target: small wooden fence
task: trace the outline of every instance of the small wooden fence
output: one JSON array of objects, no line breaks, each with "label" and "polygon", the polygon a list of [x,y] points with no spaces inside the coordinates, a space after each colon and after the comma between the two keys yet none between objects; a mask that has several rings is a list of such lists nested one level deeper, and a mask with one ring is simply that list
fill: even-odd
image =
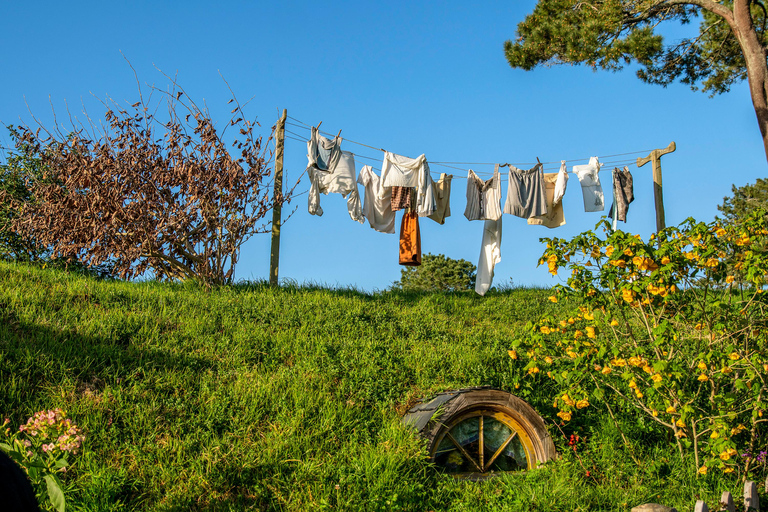
[{"label": "small wooden fence", "polygon": [[[747,481],[744,486],[743,501],[743,508],[744,512],[753,512],[768,511],[768,503],[766,503],[766,508],[760,509],[760,501],[758,493],[758,487],[756,483],[752,481]],[[726,511],[731,512],[736,512],[736,507],[734,502],[733,495],[729,492],[724,492],[718,505],[710,509],[704,501],[698,500],[695,505],[694,512]],[[671,509],[655,504],[650,504],[641,505],[632,509],[632,512],[653,512]],[[768,501],[768,477],[765,482],[764,492],[764,496]]]}]

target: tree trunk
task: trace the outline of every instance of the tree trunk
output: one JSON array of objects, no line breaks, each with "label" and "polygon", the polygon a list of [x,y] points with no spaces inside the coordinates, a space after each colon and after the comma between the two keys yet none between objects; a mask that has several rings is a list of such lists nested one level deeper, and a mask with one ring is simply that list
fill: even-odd
[{"label": "tree trunk", "polygon": [[768,162],[768,64],[766,60],[766,50],[759,40],[753,24],[749,0],[735,0],[733,10],[733,30],[742,50],[745,60],[747,72],[747,77],[751,96],[763,140],[766,157]]}]

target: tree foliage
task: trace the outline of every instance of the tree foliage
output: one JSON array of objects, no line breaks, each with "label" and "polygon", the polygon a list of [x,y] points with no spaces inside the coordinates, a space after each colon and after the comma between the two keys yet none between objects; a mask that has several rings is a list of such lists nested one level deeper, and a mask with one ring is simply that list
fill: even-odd
[{"label": "tree foliage", "polygon": [[[18,205],[28,202],[32,199],[28,184],[36,182],[42,174],[41,160],[31,153],[28,146],[21,145],[18,152],[11,155],[4,164],[0,164],[0,195],[8,199],[0,202],[0,258],[16,261],[35,261],[46,251],[33,241],[23,236],[12,228],[13,221],[18,216],[17,209]],[[10,135],[12,139],[17,140],[17,133],[11,126]]]},{"label": "tree foliage", "polygon": [[[233,96],[231,117],[222,129],[216,126],[207,109],[198,107],[173,80],[169,91],[151,88],[164,99],[168,115],[164,118],[156,113],[163,102],[145,101],[139,86],[140,101],[124,108],[114,102],[105,103],[104,128],[91,121],[88,125],[73,125],[66,135],[57,129],[18,127],[17,150],[31,152],[39,158],[42,180],[25,180],[31,200],[26,201],[0,190],[0,201],[17,211],[9,225],[15,232],[51,250],[52,256],[78,259],[93,267],[111,260],[118,275],[126,279],[149,271],[158,279],[198,279],[211,285],[231,281],[242,244],[254,234],[267,231],[269,223],[261,221],[273,206],[271,179],[271,152],[254,131],[259,123],[247,119],[242,107]],[[276,201],[288,202],[293,188]],[[226,140],[228,129],[237,132]]]},{"label": "tree foliage", "polygon": [[[728,91],[734,83],[748,79],[751,96],[768,159],[768,63],[766,59],[766,8],[760,0],[596,0],[589,2],[578,0],[539,0],[532,14],[518,24],[516,41],[506,40],[504,47],[507,60],[512,67],[530,70],[539,65],[568,64],[585,64],[594,69],[618,70],[633,62],[640,64],[637,74],[642,81],[665,86],[677,80],[695,89],[701,88],[712,95]],[[699,21],[698,35],[667,44],[657,30],[663,22],[689,23]]]},{"label": "tree foliage", "polygon": [[768,179],[758,178],[755,184],[748,184],[740,187],[732,186],[732,196],[723,198],[723,204],[718,206],[718,209],[723,215],[724,220],[730,223],[737,223],[741,221],[758,208],[762,208],[768,210]]},{"label": "tree foliage", "polygon": [[417,291],[461,291],[474,289],[476,276],[476,266],[466,260],[449,258],[442,254],[435,255],[427,254],[423,257],[421,266],[401,268],[401,279],[393,284],[393,287],[404,290]]},{"label": "tree foliage", "polygon": [[[639,78],[650,83],[666,85],[678,79],[694,89],[702,87],[704,91],[715,94],[728,91],[731,85],[746,78],[746,65],[742,51],[732,29],[724,17],[700,6],[708,4],[694,1],[624,0],[610,0],[590,2],[571,0],[540,0],[533,13],[518,25],[517,40],[505,42],[505,53],[511,66],[529,70],[540,64],[585,64],[595,69],[600,68],[615,71],[634,61],[644,66],[637,73]],[[661,22],[672,21],[686,24],[697,18],[700,22],[698,34],[667,45],[656,31]],[[760,42],[765,43],[765,11],[760,3],[753,1],[751,11]],[[720,7],[731,9],[730,2],[723,2]]]}]

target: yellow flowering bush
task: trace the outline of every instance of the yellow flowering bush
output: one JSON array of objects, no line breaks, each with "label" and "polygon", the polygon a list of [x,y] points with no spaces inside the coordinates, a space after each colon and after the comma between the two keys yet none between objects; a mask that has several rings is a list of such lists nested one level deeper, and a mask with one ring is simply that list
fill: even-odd
[{"label": "yellow flowering bush", "polygon": [[[555,286],[553,299],[563,306],[561,318],[546,317],[530,323],[527,336],[513,342],[513,349],[527,357],[520,357],[524,377],[540,390],[542,378],[550,381],[557,416],[564,422],[573,420],[581,409],[616,405],[626,413],[643,414],[661,430],[669,431],[682,456],[685,450],[693,454],[698,474],[716,470],[749,474],[756,464],[750,456],[738,456],[768,450],[768,294],[763,294],[768,276],[767,224],[765,212],[759,211],[737,226],[688,220],[678,227],[667,228],[644,242],[638,235],[611,230],[609,222],[603,220],[604,238],[590,231],[569,240],[550,238],[539,264],[546,263],[553,274],[568,269],[567,284]],[[537,361],[547,361],[547,374],[538,372]]]}]

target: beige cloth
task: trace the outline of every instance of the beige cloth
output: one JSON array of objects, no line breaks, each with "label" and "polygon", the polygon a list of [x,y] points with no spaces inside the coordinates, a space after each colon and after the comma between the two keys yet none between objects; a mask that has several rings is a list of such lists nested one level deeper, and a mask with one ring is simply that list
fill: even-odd
[{"label": "beige cloth", "polygon": [[451,181],[453,176],[442,173],[439,180],[437,182],[433,182],[434,193],[436,200],[436,211],[427,217],[442,225],[445,223],[445,219],[451,215],[450,206]]},{"label": "beige cloth", "polygon": [[559,173],[544,173],[545,196],[547,211],[544,215],[531,217],[527,221],[529,225],[542,225],[551,228],[559,227],[565,224],[564,214],[562,205],[562,201],[558,201],[557,204],[553,204],[554,201],[555,191]]}]

